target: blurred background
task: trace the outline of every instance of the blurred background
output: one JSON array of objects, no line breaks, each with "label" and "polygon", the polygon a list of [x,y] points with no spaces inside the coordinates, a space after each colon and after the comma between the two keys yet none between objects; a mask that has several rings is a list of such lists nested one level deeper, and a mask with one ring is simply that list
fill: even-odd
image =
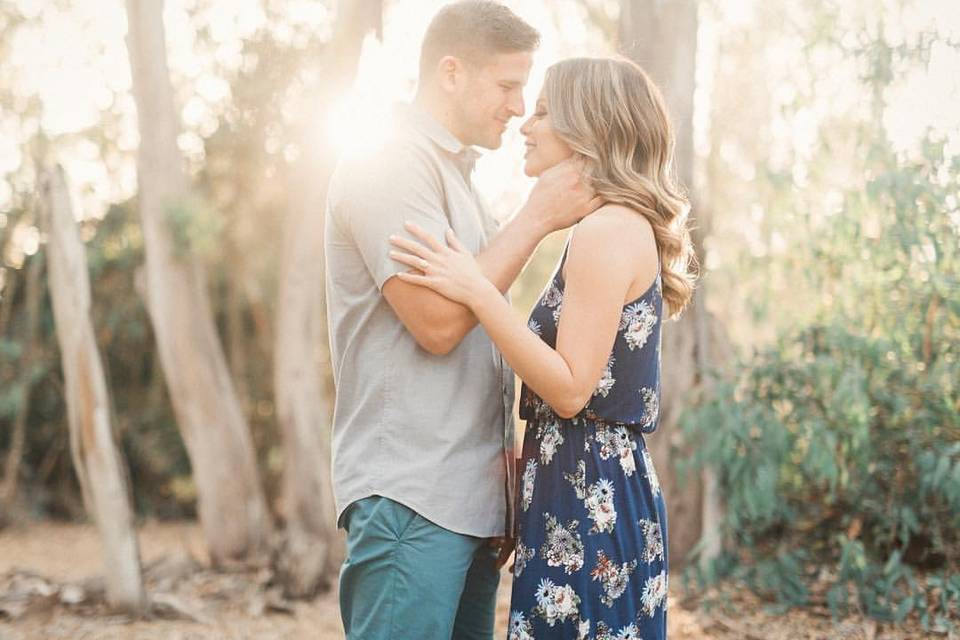
[{"label": "blurred background", "polygon": [[[206,566],[269,566],[285,598],[311,597],[330,588],[340,553],[329,519],[326,443],[331,396],[322,296],[322,191],[339,152],[373,149],[391,105],[414,94],[420,39],[440,0],[168,0],[164,3],[105,0],[1,0],[0,5],[0,527],[0,546],[70,523],[95,522],[100,532],[133,524],[199,520],[192,543]],[[576,55],[628,55],[647,68],[666,93],[678,134],[679,172],[690,192],[701,276],[695,304],[664,336],[664,425],[650,439],[670,505],[672,590],[678,605],[712,621],[690,637],[755,637],[719,612],[732,605],[726,587],[754,594],[746,607],[775,617],[799,609],[835,625],[853,616],[863,633],[956,634],[960,618],[960,3],[950,0],[527,0],[505,2],[543,34],[526,95],[531,106],[550,62]],[[515,120],[497,151],[484,152],[473,177],[498,217],[507,220],[523,202],[533,182],[521,174],[523,143]],[[565,237],[546,239],[514,288],[514,305],[525,315],[550,275]],[[129,492],[133,512],[103,504],[110,487]],[[114,604],[131,601],[108,576],[107,600]],[[87,380],[102,379],[102,393],[82,391]]]}]

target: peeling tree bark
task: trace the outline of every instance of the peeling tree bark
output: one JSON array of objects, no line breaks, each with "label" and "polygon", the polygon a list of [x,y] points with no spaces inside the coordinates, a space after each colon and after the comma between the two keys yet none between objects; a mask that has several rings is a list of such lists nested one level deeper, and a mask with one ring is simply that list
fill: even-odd
[{"label": "peeling tree bark", "polygon": [[143,612],[146,603],[137,541],[131,508],[128,475],[111,427],[108,391],[90,317],[90,289],[85,251],[73,213],[63,172],[58,168],[46,174],[42,183],[44,222],[49,238],[49,279],[54,315],[64,374],[71,451],[87,512],[93,517],[101,537],[104,559],[107,601],[112,606],[134,613]]},{"label": "peeling tree bark", "polygon": [[203,266],[197,257],[176,255],[167,217],[169,206],[183,202],[188,193],[188,182],[176,143],[180,127],[167,68],[162,0],[127,0],[128,45],[140,135],[138,160],[139,206],[145,246],[147,307],[157,341],[158,351],[178,424],[185,441],[198,493],[198,512],[213,564],[218,565],[262,560],[272,528],[259,477],[252,440],[215,328]]},{"label": "peeling tree bark", "polygon": [[[290,188],[290,205],[285,223],[276,325],[274,394],[285,454],[283,504],[287,527],[283,548],[277,559],[277,568],[288,596],[307,597],[327,587],[341,560],[331,482],[329,437],[334,395],[328,338],[324,286],[323,218],[326,188],[335,160],[334,150],[318,146],[305,146]],[[323,62],[326,72],[308,111],[313,121],[322,120],[325,106],[352,81],[364,36],[380,24],[382,0],[355,0],[341,3],[333,40],[327,46]]]}]

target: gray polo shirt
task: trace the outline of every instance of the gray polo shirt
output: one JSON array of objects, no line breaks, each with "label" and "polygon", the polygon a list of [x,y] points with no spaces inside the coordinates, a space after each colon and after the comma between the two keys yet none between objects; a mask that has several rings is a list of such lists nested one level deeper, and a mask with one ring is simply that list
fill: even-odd
[{"label": "gray polo shirt", "polygon": [[404,234],[403,221],[412,220],[441,239],[449,227],[472,252],[480,252],[496,230],[496,224],[476,194],[470,177],[477,153],[464,145],[426,112],[414,106],[398,107],[387,139],[374,151],[341,158],[328,189],[325,241],[327,302],[332,360],[337,393],[332,437],[334,490],[338,521],[351,502],[373,495],[384,496],[408,506],[427,519],[454,532],[482,537],[503,535],[511,509],[514,377],[483,329],[477,325],[448,356],[435,356],[421,348],[402,324],[380,292],[386,280],[405,267],[389,258],[389,234]]}]

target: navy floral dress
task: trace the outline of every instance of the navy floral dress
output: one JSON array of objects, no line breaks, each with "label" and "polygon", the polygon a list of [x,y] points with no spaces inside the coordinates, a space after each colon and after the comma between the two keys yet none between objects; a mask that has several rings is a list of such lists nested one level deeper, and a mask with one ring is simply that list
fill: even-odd
[{"label": "navy floral dress", "polygon": [[[522,457],[519,462],[518,531],[508,640],[661,640],[666,638],[667,538],[666,511],[658,480],[642,435],[655,431],[659,418],[662,287],[660,275],[644,294],[624,307],[612,353],[590,403],[573,419],[560,419],[545,402],[524,385],[519,415],[527,421]],[[531,314],[528,326],[553,348],[565,293],[562,271],[566,250],[555,274]]]}]

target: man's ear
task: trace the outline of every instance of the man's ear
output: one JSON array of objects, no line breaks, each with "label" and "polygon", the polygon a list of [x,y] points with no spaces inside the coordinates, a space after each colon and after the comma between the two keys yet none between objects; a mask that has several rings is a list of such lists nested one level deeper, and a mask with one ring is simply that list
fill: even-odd
[{"label": "man's ear", "polygon": [[462,82],[464,70],[463,62],[458,57],[448,55],[441,58],[437,64],[437,76],[438,86],[445,91],[451,93],[455,92]]}]

